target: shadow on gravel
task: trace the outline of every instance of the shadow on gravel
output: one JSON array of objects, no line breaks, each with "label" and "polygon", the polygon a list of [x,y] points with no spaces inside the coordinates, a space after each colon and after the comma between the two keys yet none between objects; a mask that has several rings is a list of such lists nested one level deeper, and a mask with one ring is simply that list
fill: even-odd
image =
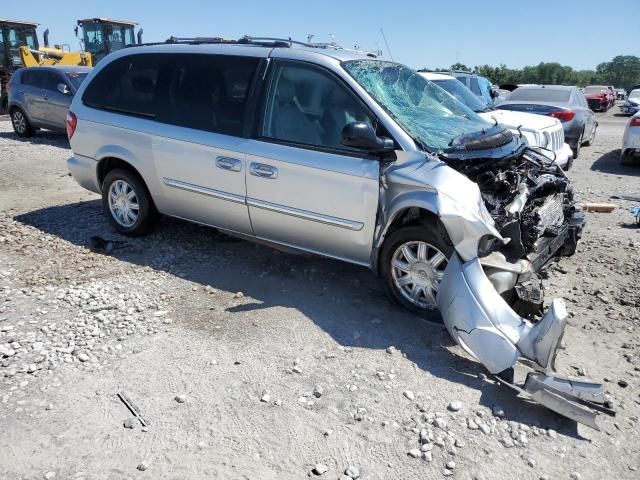
[{"label": "shadow on gravel", "polygon": [[598,171],[598,172],[615,174],[619,175],[636,176],[640,175],[640,165],[633,165],[629,166],[621,164],[620,153],[620,149],[617,149],[604,154],[593,163],[591,167],[591,171]]},{"label": "shadow on gravel", "polygon": [[[391,304],[385,295],[382,284],[368,269],[310,255],[295,255],[227,236],[214,229],[170,218],[164,217],[154,232],[143,238],[126,238],[114,232],[103,214],[100,200],[44,208],[17,216],[17,221],[58,237],[78,246],[86,247],[90,236],[96,235],[109,240],[126,241],[126,246],[110,254],[119,260],[170,273],[197,284],[233,293],[242,292],[249,302],[228,308],[228,312],[253,312],[274,307],[295,308],[313,321],[342,346],[383,350],[392,344],[424,371],[449,381],[463,384],[481,391],[481,404],[490,407],[495,404],[502,405],[510,420],[543,428],[552,428],[569,436],[577,437],[576,424],[536,404],[529,404],[518,398],[514,392],[487,379],[487,373],[482,366],[448,350],[454,343],[436,315],[427,322]],[[185,319],[194,328],[209,332],[210,325],[207,320]],[[198,305],[199,310],[215,309],[216,302],[212,299],[211,305]]]},{"label": "shadow on gravel", "polygon": [[32,137],[20,137],[14,132],[0,132],[0,139],[4,138],[36,145],[49,145],[64,148],[70,148],[69,142],[65,134],[50,132],[37,131]]}]

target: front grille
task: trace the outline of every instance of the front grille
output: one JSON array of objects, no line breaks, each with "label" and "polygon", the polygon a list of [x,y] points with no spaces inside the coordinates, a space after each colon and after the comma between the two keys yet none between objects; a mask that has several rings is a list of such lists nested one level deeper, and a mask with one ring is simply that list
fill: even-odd
[{"label": "front grille", "polygon": [[563,128],[561,124],[558,124],[545,130],[544,134],[548,136],[550,140],[546,148],[558,154],[559,154],[563,146],[564,142],[564,132]]}]

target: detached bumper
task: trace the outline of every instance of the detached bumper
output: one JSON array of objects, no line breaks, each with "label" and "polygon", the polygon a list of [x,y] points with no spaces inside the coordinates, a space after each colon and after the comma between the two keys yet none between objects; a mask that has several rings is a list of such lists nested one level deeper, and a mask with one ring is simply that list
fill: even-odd
[{"label": "detached bumper", "polygon": [[553,365],[558,345],[564,331],[567,315],[563,300],[556,299],[543,319],[535,325],[518,315],[499,294],[485,274],[478,258],[464,263],[456,253],[450,259],[438,292],[438,303],[445,325],[454,339],[470,354],[487,367],[490,372],[496,374],[514,366],[521,355],[537,363],[541,369],[547,370]]},{"label": "detached bumper", "polygon": [[67,160],[67,165],[71,174],[78,184],[88,190],[100,194],[101,192],[98,182],[96,166],[97,168],[97,164],[95,160],[91,158],[79,155],[75,155]]},{"label": "detached bumper", "polygon": [[595,418],[594,405],[604,403],[603,387],[598,384],[578,383],[550,376],[567,321],[567,313],[563,300],[555,299],[542,319],[535,324],[519,316],[497,292],[485,274],[478,258],[463,263],[458,254],[454,252],[446,269],[438,293],[438,304],[445,325],[456,342],[493,374],[498,374],[514,367],[521,356],[536,364],[537,373],[531,371],[522,387],[510,382],[510,386],[558,413],[597,429]]}]

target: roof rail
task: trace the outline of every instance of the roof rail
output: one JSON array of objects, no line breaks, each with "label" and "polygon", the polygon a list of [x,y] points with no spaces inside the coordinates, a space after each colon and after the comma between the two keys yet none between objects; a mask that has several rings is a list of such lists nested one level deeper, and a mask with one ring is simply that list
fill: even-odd
[{"label": "roof rail", "polygon": [[205,44],[218,44],[253,45],[274,48],[290,48],[295,45],[309,48],[326,49],[334,49],[336,50],[360,52],[370,57],[376,58],[378,54],[352,49],[346,49],[335,43],[307,43],[293,40],[290,38],[285,39],[273,37],[256,37],[245,35],[238,39],[226,39],[222,37],[179,37],[171,36],[164,42],[159,42],[129,45],[126,47],[147,46],[170,44],[196,45]]}]

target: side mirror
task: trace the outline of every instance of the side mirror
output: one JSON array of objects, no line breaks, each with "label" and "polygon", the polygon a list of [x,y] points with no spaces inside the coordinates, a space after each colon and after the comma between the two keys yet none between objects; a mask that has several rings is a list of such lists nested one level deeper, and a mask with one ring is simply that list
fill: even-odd
[{"label": "side mirror", "polygon": [[65,95],[70,95],[71,93],[71,92],[67,85],[63,83],[59,83],[58,85],[57,83],[57,90],[61,93]]},{"label": "side mirror", "polygon": [[346,146],[365,150],[371,153],[382,155],[392,152],[394,149],[394,144],[393,140],[385,137],[378,137],[375,132],[372,126],[364,122],[353,122],[346,125],[343,129],[341,135],[341,143]]}]

